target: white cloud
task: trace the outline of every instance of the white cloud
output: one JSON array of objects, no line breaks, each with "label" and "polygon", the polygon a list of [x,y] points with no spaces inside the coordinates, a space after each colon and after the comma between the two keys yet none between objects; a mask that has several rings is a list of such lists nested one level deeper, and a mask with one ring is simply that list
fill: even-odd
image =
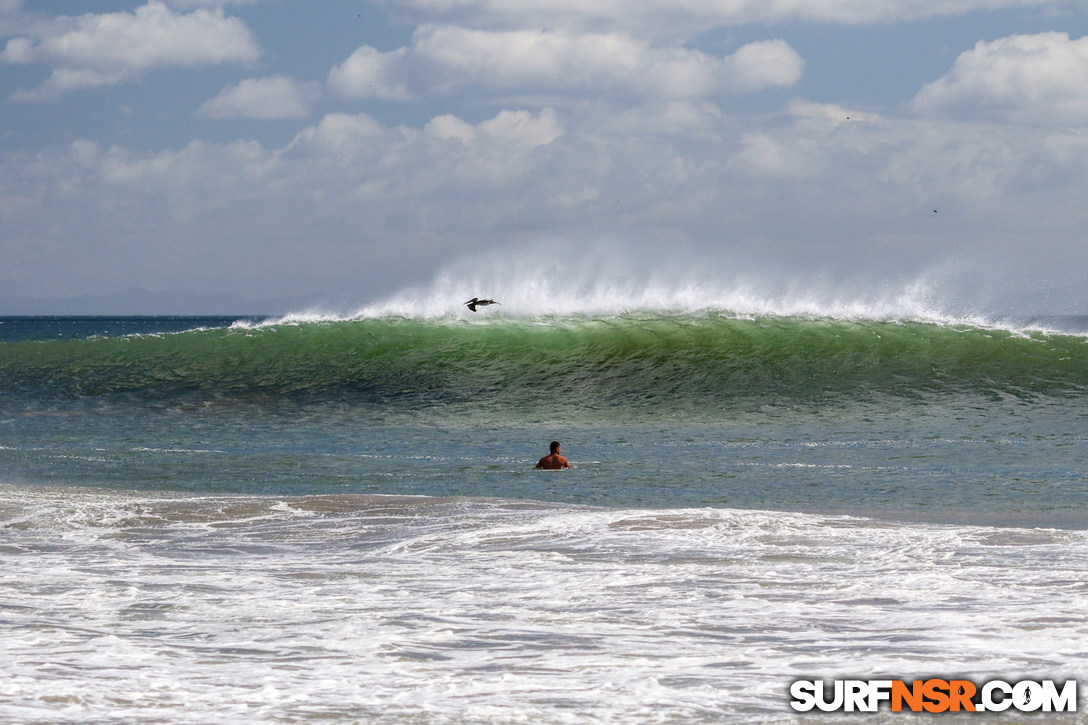
[{"label": "white cloud", "polygon": [[17,98],[28,100],[48,98],[76,88],[118,83],[136,78],[152,68],[209,65],[232,62],[248,63],[257,60],[261,51],[246,26],[240,19],[226,16],[220,6],[214,9],[201,8],[187,14],[174,12],[161,0],[148,0],[147,4],[131,12],[88,14],[73,18],[63,17],[50,24],[35,38],[23,36],[10,39],[0,54],[0,60],[13,64],[46,63],[54,66],[53,75],[37,89],[16,94]]},{"label": "white cloud", "polygon": [[[255,142],[216,143],[193,142],[171,150],[142,151],[84,141],[38,155],[0,157],[0,208],[6,216],[0,240],[0,283],[8,294],[64,294],[67,283],[131,286],[132,278],[149,287],[171,288],[178,279],[201,279],[254,296],[305,294],[315,279],[336,293],[392,288],[415,267],[431,273],[430,259],[445,259],[482,232],[494,240],[495,227],[508,224],[530,200],[523,192],[543,179],[540,156],[565,133],[556,113],[506,110],[476,125],[446,115],[420,128],[384,125],[364,114],[330,114],[304,130],[284,149],[270,148]],[[53,258],[49,287],[31,283],[28,270]],[[450,251],[432,247],[436,238],[449,238]],[[61,257],[65,239],[80,241]],[[465,139],[450,138],[450,130],[459,128]]]},{"label": "white cloud", "polygon": [[700,32],[715,27],[803,20],[847,24],[883,23],[960,15],[974,11],[1021,7],[1066,8],[1071,4],[1065,0],[697,0],[512,0],[400,0],[399,4],[416,10],[428,17],[452,17],[482,27],[543,27],[586,30],[609,28],[637,29],[641,35],[667,36]]},{"label": "white cloud", "polygon": [[306,128],[296,136],[289,146],[288,150],[304,148],[316,151],[322,155],[340,159],[346,159],[381,147],[380,140],[386,135],[386,129],[368,114],[353,114],[335,113],[326,115],[317,125]]},{"label": "white cloud", "polygon": [[476,127],[451,114],[446,114],[434,118],[426,125],[425,131],[436,138],[444,140],[456,139],[465,145],[475,142],[478,136]]},{"label": "white cloud", "polygon": [[560,90],[577,93],[619,93],[670,98],[694,98],[718,93],[741,92],[794,85],[803,73],[804,61],[784,40],[751,43],[724,59],[679,46],[657,46],[625,34],[609,33],[576,34],[541,30],[489,31],[450,26],[424,26],[417,30],[413,46],[386,53],[365,46],[329,74],[329,85],[344,97],[409,98],[412,94],[407,78],[417,79],[416,94],[432,91],[448,92],[473,85],[502,90]]},{"label": "white cloud", "polygon": [[216,118],[244,117],[266,119],[303,118],[309,115],[309,105],[320,96],[320,89],[316,84],[300,82],[286,76],[270,76],[259,78],[250,78],[225,88],[214,98],[203,104],[198,114],[205,117]]},{"label": "white cloud", "polygon": [[554,111],[550,109],[546,109],[536,116],[526,111],[503,111],[493,118],[479,124],[478,129],[482,135],[505,148],[526,151],[549,144],[562,135],[563,131]]},{"label": "white cloud", "polygon": [[1015,35],[988,42],[980,42],[971,50],[961,54],[948,74],[923,88],[914,101],[915,108],[926,113],[937,113],[981,119],[993,118],[1009,122],[1048,125],[1082,125],[1088,122],[1088,36],[1072,41],[1067,33],[1051,32],[1033,35]]},{"label": "white cloud", "polygon": [[544,85],[552,87],[561,84],[571,87],[588,86],[605,79],[619,79],[628,77],[644,65],[645,44],[627,36],[611,34],[574,35],[566,33],[529,30],[499,32],[483,31],[451,26],[425,26],[417,31],[412,55],[428,64],[446,88],[477,83],[504,88]]},{"label": "white cloud", "polygon": [[729,85],[732,90],[739,92],[760,90],[766,88],[791,86],[798,81],[804,68],[804,60],[783,40],[772,40],[751,43],[740,48],[733,55],[726,58],[725,63],[730,80]]},{"label": "white cloud", "polygon": [[[465,146],[478,144],[496,154],[523,153],[552,142],[563,134],[563,127],[553,109],[545,109],[536,114],[525,111],[506,110],[474,126],[451,114],[435,117],[421,130],[402,126],[393,128],[386,127],[367,114],[327,114],[317,125],[306,128],[298,134],[288,147],[289,151],[306,150],[321,157],[343,160],[366,154],[393,155],[392,148],[416,148],[417,153],[432,139],[444,141],[455,139]],[[407,169],[398,169],[398,174]]]},{"label": "white cloud", "polygon": [[395,100],[408,100],[411,96],[407,87],[407,67],[405,61],[407,50],[402,48],[392,52],[384,53],[368,46],[359,47],[343,64],[333,68],[328,75],[328,83],[331,89],[342,96],[352,98],[370,97]]},{"label": "white cloud", "polygon": [[189,9],[207,7],[220,7],[228,5],[247,5],[256,4],[259,0],[167,0],[172,7],[183,9]]}]

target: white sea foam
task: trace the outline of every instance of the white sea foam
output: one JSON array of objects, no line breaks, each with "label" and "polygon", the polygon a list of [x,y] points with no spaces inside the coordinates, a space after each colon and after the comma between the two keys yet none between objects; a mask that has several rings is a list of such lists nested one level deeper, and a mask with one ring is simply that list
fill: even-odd
[{"label": "white sea foam", "polygon": [[[793,316],[859,320],[905,320],[978,326],[992,326],[994,318],[949,302],[946,293],[951,285],[946,269],[894,281],[829,279],[818,274],[789,278],[745,272],[721,259],[668,260],[667,255],[650,263],[620,249],[597,245],[587,251],[570,247],[553,259],[530,258],[513,252],[453,263],[427,283],[355,306],[315,307],[271,320],[276,324],[392,317],[483,321],[497,317],[598,316],[637,312],[724,313],[742,317]],[[473,313],[464,306],[471,297],[492,298],[501,303]]]},{"label": "white sea foam", "polygon": [[474,317],[464,306],[465,300],[475,295],[500,300],[501,307],[489,307],[481,313],[520,316],[559,315],[603,315],[645,311],[694,312],[709,310],[725,311],[740,315],[787,315],[879,319],[903,317],[915,319],[951,319],[931,304],[925,283],[919,282],[876,295],[852,294],[817,282],[804,286],[717,277],[706,270],[673,274],[603,273],[586,270],[571,272],[529,264],[505,264],[488,271],[467,268],[447,270],[424,287],[405,290],[385,300],[366,305],[352,313],[360,318],[395,315],[426,318],[449,316],[453,310],[462,317]]},{"label": "white sea foam", "polygon": [[[855,517],[730,510],[607,510],[483,500],[335,496],[288,499],[128,494],[0,487],[0,510],[5,678],[0,683],[0,720],[41,722],[248,722],[326,720],[345,722],[779,722],[790,719],[787,684],[798,677],[958,675],[974,678],[1086,678],[1088,532],[899,524]],[[884,713],[890,722],[912,721],[905,715]]]},{"label": "white sea foam", "polygon": [[[483,323],[504,319],[552,321],[567,318],[604,317],[625,314],[649,313],[653,314],[724,315],[744,319],[787,317],[860,321],[914,322],[1011,332],[1018,335],[1058,334],[1088,337],[1088,319],[1075,316],[1016,316],[964,310],[937,301],[931,281],[922,279],[876,293],[843,291],[828,285],[814,284],[804,288],[738,280],[730,282],[619,278],[566,280],[541,272],[531,272],[522,277],[495,279],[478,275],[440,274],[429,285],[407,288],[385,298],[354,307],[316,307],[258,321],[240,320],[231,326],[240,329],[297,324],[391,318]],[[465,305],[467,295],[498,299],[499,305],[486,307],[472,313]]]}]

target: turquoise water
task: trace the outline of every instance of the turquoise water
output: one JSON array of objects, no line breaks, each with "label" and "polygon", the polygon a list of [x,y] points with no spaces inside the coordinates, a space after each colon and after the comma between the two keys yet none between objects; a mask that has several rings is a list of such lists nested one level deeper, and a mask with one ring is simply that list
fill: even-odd
[{"label": "turquoise water", "polygon": [[[23,481],[125,488],[275,494],[341,493],[482,496],[621,506],[728,506],[824,511],[913,511],[969,522],[1052,513],[1054,523],[1081,526],[1086,507],[1084,435],[1079,421],[1088,382],[1088,338],[1074,334],[917,322],[731,316],[720,313],[470,320],[385,318],[288,323],[210,320],[23,320],[23,338],[37,325],[42,339],[0,343],[0,384],[5,444],[0,454],[3,470]],[[536,474],[531,465],[555,438],[579,466],[560,484]],[[91,337],[74,334],[81,324]]]},{"label": "turquoise water", "polygon": [[[615,415],[678,416],[714,421],[731,409],[758,404],[843,406],[879,395],[906,400],[960,393],[986,396],[1082,395],[1088,378],[1088,348],[1084,335],[939,323],[762,316],[751,318],[710,311],[699,313],[633,313],[603,316],[493,317],[487,320],[383,318],[290,323],[243,323],[171,334],[157,331],[171,321],[147,320],[148,334],[137,334],[139,321],[99,321],[98,326],[130,334],[5,344],[0,362],[4,393],[24,392],[31,398],[84,397],[124,392],[157,399],[264,397],[271,400],[336,399],[376,404],[375,412],[391,417],[432,409],[435,414],[479,412],[517,422],[558,415],[597,421]],[[44,321],[41,335],[74,334],[74,330],[55,332],[56,322]],[[18,335],[32,335],[25,325]]]}]

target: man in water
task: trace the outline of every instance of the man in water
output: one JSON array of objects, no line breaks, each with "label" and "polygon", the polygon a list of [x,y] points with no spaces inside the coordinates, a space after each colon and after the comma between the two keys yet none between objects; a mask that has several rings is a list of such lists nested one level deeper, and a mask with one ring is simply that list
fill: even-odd
[{"label": "man in water", "polygon": [[550,454],[540,459],[536,465],[537,469],[553,469],[570,468],[569,460],[560,454],[561,448],[561,444],[554,440],[550,445]]}]

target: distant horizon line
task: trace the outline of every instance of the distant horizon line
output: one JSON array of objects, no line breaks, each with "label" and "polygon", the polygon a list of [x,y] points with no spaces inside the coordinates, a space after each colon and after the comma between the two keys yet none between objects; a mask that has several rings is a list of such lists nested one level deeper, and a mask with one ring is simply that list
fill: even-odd
[{"label": "distant horizon line", "polygon": [[233,292],[202,292],[191,289],[181,289],[154,291],[141,288],[130,288],[124,291],[70,296],[29,297],[23,296],[0,297],[0,317],[157,317],[166,316],[189,317],[224,317],[237,316],[254,317],[283,315],[323,302],[322,296],[315,295],[269,298],[253,298]]}]

